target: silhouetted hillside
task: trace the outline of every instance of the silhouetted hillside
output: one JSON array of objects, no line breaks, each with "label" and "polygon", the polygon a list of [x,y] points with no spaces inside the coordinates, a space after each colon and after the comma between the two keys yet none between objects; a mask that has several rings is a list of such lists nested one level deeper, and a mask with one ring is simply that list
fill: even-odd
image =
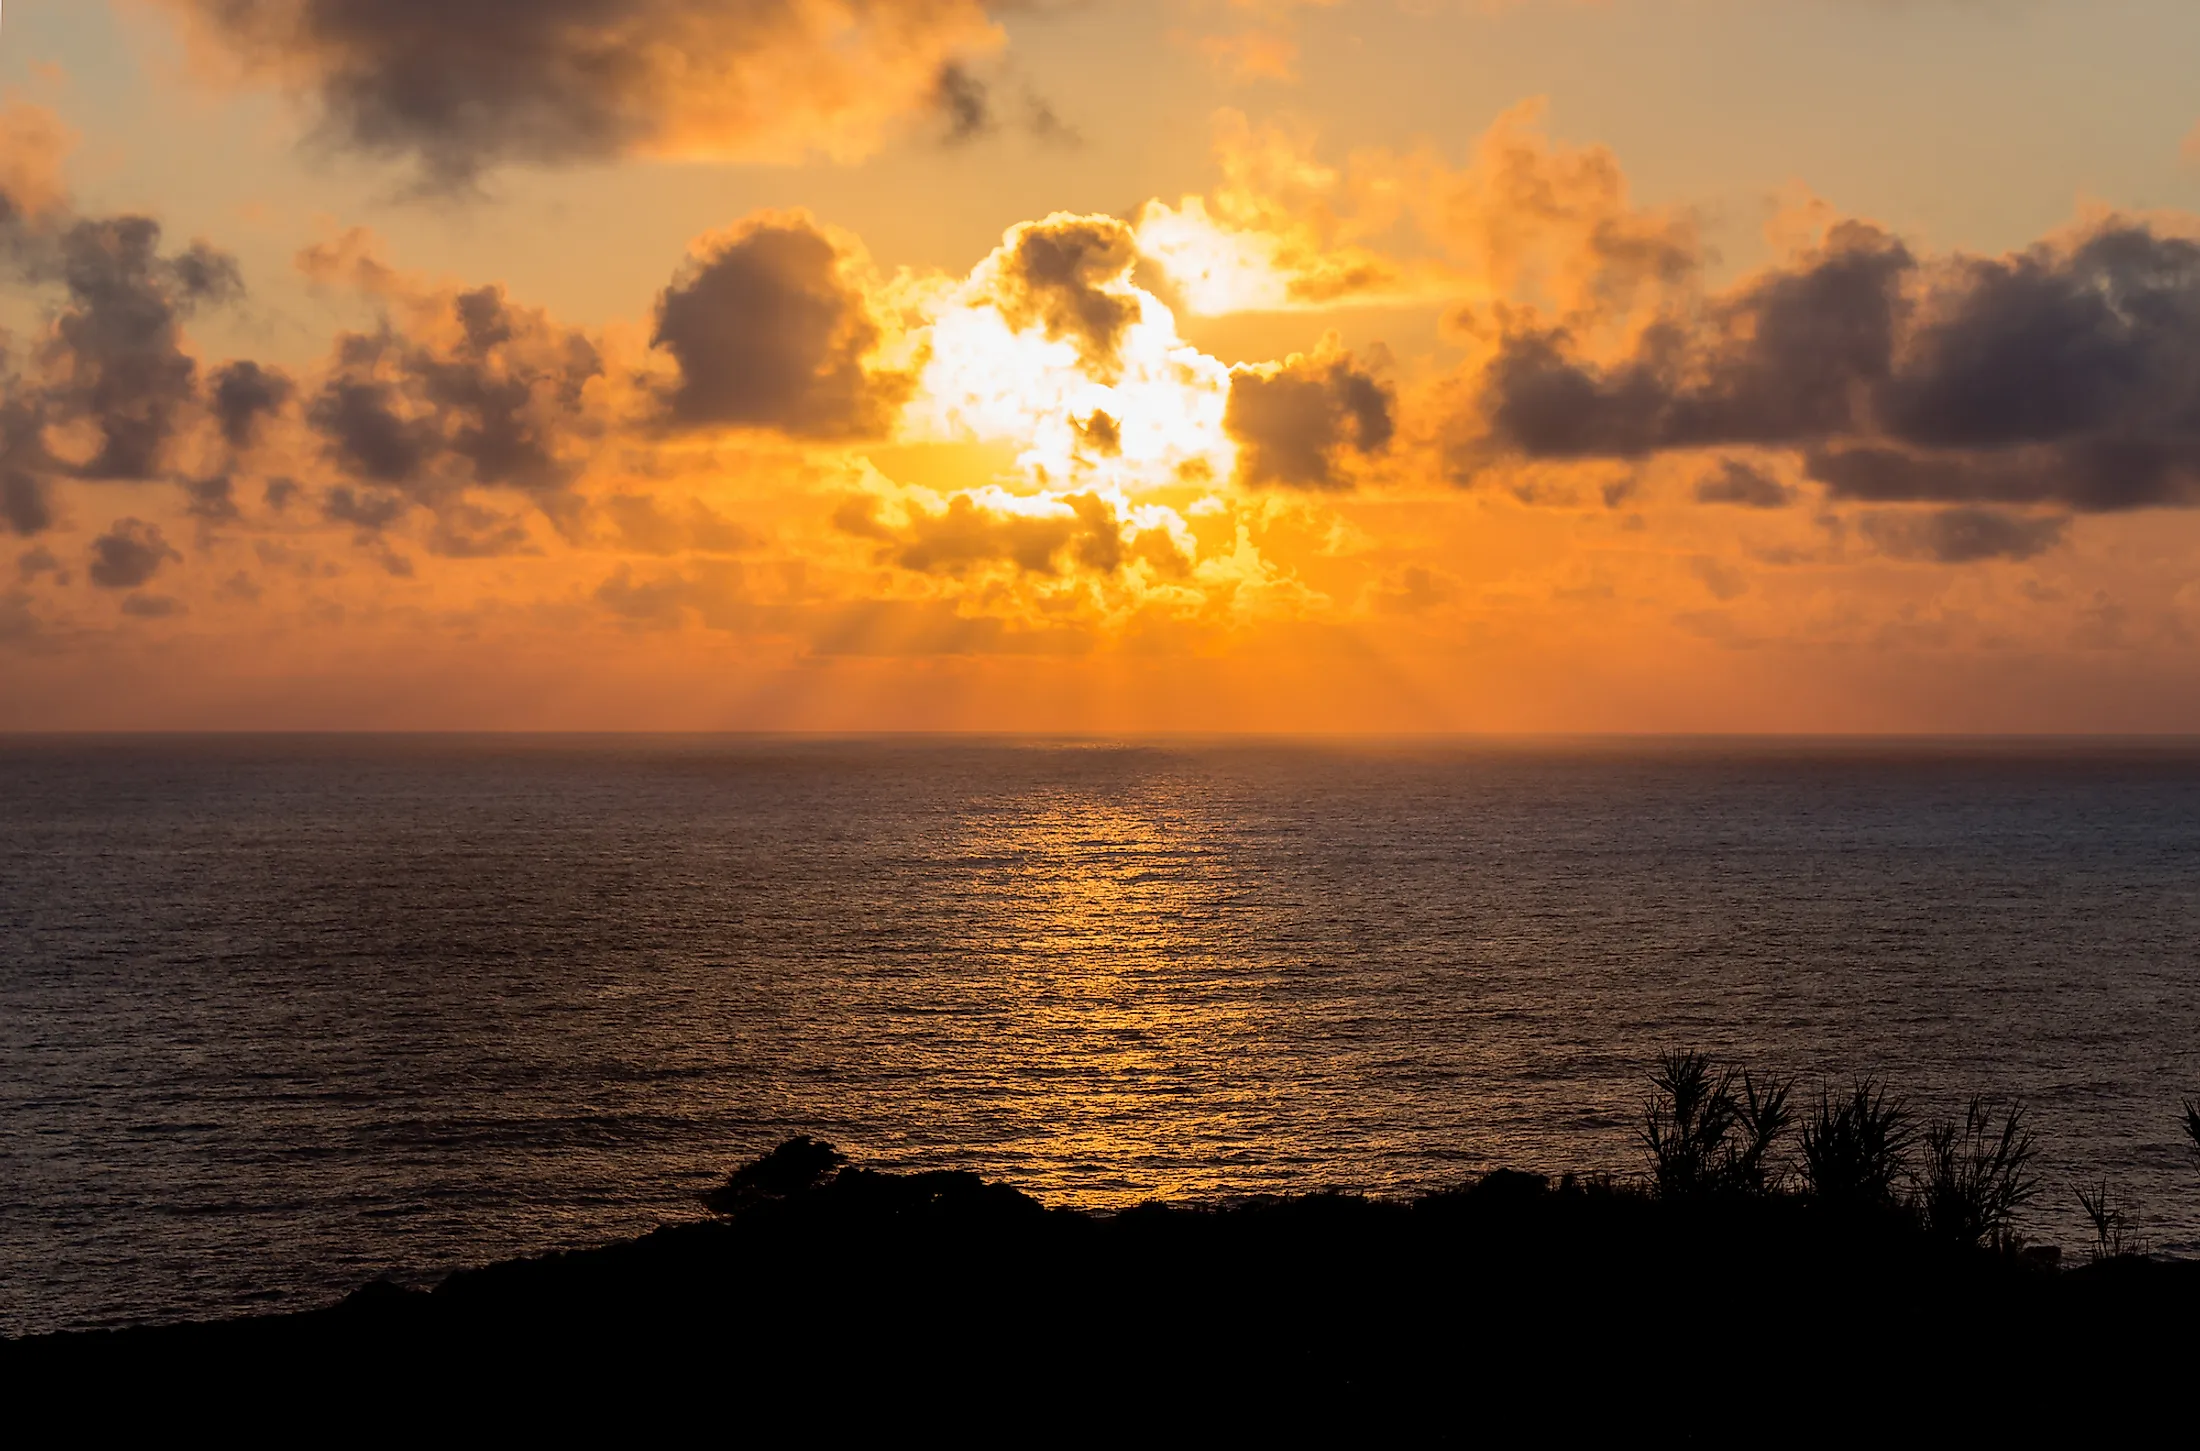
[{"label": "silhouetted hillside", "polygon": [[1635,1439],[1812,1439],[1842,1427],[1905,1436],[1923,1426],[2108,1422],[2180,1384],[2200,1321],[2200,1266],[2125,1259],[2065,1272],[2007,1253],[1951,1246],[1902,1213],[1832,1209],[1788,1195],[1673,1197],[1504,1171],[1405,1203],[1321,1193],[1214,1207],[1145,1206],[1105,1217],[1052,1208],[968,1173],[891,1174],[844,1166],[830,1147],[799,1139],[737,1172],[708,1200],[719,1216],[613,1245],[465,1271],[426,1293],[373,1285],[326,1311],[200,1325],[48,1337],[0,1348],[0,1372],[16,1393],[73,1400],[85,1417],[193,1409],[356,1417],[362,1435],[467,1408],[499,1422],[694,1418],[733,1439],[768,1428],[867,1421],[1014,1440],[1145,1439],[1196,1424],[1273,1431],[1405,1427],[1451,1439],[1508,1429],[1626,1428]]}]

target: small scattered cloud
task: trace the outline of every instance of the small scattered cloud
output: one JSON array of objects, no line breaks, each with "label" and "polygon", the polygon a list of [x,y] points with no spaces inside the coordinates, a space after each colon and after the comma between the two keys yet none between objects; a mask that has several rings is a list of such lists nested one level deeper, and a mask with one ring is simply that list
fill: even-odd
[{"label": "small scattered cloud", "polygon": [[2068,528],[2067,517],[2033,516],[1982,507],[1959,507],[1932,511],[1890,511],[1865,514],[1860,525],[1863,534],[1883,552],[1896,558],[1925,560],[1947,564],[1965,564],[1991,560],[2028,560],[2061,544]]},{"label": "small scattered cloud", "polygon": [[182,556],[168,544],[159,526],[134,518],[117,520],[108,531],[93,540],[88,575],[94,584],[107,589],[136,589],[151,580],[167,562],[180,561]]},{"label": "small scattered cloud", "polygon": [[1724,460],[1714,473],[1697,481],[1694,493],[1698,503],[1730,505],[1759,509],[1783,508],[1794,501],[1793,490],[1760,468],[1737,460]]}]

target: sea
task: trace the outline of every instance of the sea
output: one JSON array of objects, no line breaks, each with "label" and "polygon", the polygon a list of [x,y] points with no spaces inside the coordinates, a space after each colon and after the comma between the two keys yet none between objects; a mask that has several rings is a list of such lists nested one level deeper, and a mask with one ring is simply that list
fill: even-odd
[{"label": "sea", "polygon": [[1983,1095],[2023,1106],[2040,1148],[2024,1233],[2078,1256],[2090,1241],[2075,1189],[2105,1183],[2155,1253],[2200,1255],[2200,1162],[2179,1128],[2180,1098],[2200,1093],[2200,742],[2149,740],[1376,740],[247,736],[0,738],[0,1334],[131,1325],[325,1305],[373,1278],[423,1285],[466,1265],[607,1241],[701,1214],[697,1193],[790,1134],[816,1134],[870,1167],[974,1169],[1054,1204],[1098,1208],[1324,1189],[1402,1196],[1498,1168],[1636,1176],[1647,1076],[1662,1051],[1688,1048],[1794,1082],[1801,1101],[1872,1076],[1928,1121]]}]

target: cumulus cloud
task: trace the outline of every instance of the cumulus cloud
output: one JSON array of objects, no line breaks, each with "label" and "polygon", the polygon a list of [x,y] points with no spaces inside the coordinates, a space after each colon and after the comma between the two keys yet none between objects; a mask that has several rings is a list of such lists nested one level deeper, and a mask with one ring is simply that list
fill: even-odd
[{"label": "cumulus cloud", "polygon": [[217,74],[279,86],[314,102],[326,136],[357,151],[411,163],[430,186],[462,186],[498,163],[559,164],[638,154],[786,162],[817,154],[849,160],[873,150],[900,118],[934,109],[946,69],[997,48],[1002,38],[980,0],[163,0],[183,21],[200,58]]},{"label": "cumulus cloud", "polygon": [[183,481],[188,514],[206,524],[220,524],[233,523],[241,517],[235,498],[234,481],[230,475],[223,474]]},{"label": "cumulus cloud", "polygon": [[1482,376],[1479,410],[1484,434],[1462,459],[1464,472],[1503,456],[1537,459],[1636,458],[1662,451],[1751,444],[1802,451],[1807,473],[1834,497],[1866,501],[2057,505],[2085,512],[2200,504],[2200,243],[2136,222],[2114,221],[2007,257],[1922,260],[1881,229],[1853,221],[1833,227],[1822,246],[1693,309],[1645,328],[1625,357],[1592,362],[1563,327],[1508,332]]},{"label": "cumulus cloud", "polygon": [[994,566],[1007,566],[1025,575],[1051,579],[1079,574],[1111,576],[1142,563],[1156,579],[1184,578],[1192,569],[1189,538],[1178,538],[1182,524],[1165,510],[1125,506],[1123,501],[1092,491],[1055,495],[1021,496],[990,489],[954,495],[937,509],[906,503],[899,521],[884,519],[879,498],[862,494],[845,499],[832,516],[835,527],[845,533],[881,543],[880,559],[912,572],[957,577]]},{"label": "cumulus cloud", "polygon": [[0,430],[0,521],[16,535],[33,536],[53,526],[54,514],[47,475],[54,465],[44,448],[44,407],[18,382],[10,387],[6,379],[0,382]]},{"label": "cumulus cloud", "polygon": [[1110,574],[1123,563],[1122,523],[1112,503],[1094,494],[1078,494],[1041,502],[1045,508],[988,508],[967,495],[955,496],[936,514],[912,508],[906,528],[899,534],[894,559],[902,567],[916,571],[957,574],[975,566],[1004,560],[1032,573],[1055,574],[1068,565]]},{"label": "cumulus cloud", "polygon": [[162,475],[177,439],[199,415],[202,403],[197,361],[187,347],[182,324],[199,308],[231,301],[244,291],[235,259],[201,242],[168,251],[158,222],[145,216],[86,217],[76,212],[59,177],[66,134],[48,113],[18,104],[0,112],[0,276],[33,292],[56,294],[56,304],[25,352],[26,369],[0,372],[0,519],[12,533],[35,535],[56,522],[51,489],[55,479],[140,480]]},{"label": "cumulus cloud", "polygon": [[1793,266],[1754,280],[1685,319],[1663,321],[1646,330],[1631,356],[1603,366],[1582,359],[1567,328],[1525,329],[1507,334],[1485,374],[1482,406],[1497,448],[1541,458],[1638,457],[1661,450],[1740,444],[1786,444],[1852,429],[1861,386],[1883,381],[1891,367],[1902,281],[1915,265],[1907,249],[1879,230],[1852,223],[1835,230],[1823,248]]},{"label": "cumulus cloud", "polygon": [[1216,116],[1215,153],[1223,178],[1209,194],[1183,196],[1175,205],[1151,200],[1136,214],[1135,227],[1141,254],[1166,277],[1173,300],[1194,314],[1210,315],[1326,306],[1352,300],[1423,300],[1428,278],[1409,275],[1410,270],[1366,245],[1396,221],[1396,196],[1407,162],[1379,152],[1359,156],[1351,173],[1323,164],[1314,154],[1311,136],[1276,126],[1254,127],[1242,113],[1227,109]]},{"label": "cumulus cloud", "polygon": [[169,545],[158,526],[135,518],[117,520],[108,531],[92,541],[89,576],[93,582],[103,588],[127,590],[140,587],[152,579],[167,561],[180,561],[182,556]]},{"label": "cumulus cloud", "polygon": [[1224,426],[1239,448],[1238,480],[1246,484],[1322,489],[1344,486],[1343,462],[1347,454],[1371,455],[1387,448],[1394,434],[1395,391],[1347,355],[1330,347],[1312,356],[1294,354],[1282,363],[1240,368],[1233,373]]},{"label": "cumulus cloud", "polygon": [[68,472],[87,479],[144,479],[158,474],[168,445],[198,402],[197,363],[184,346],[182,323],[198,307],[240,296],[243,284],[233,259],[198,242],[171,256],[161,250],[161,227],[149,217],[74,218],[53,234],[32,239],[18,255],[19,275],[33,285],[58,284],[67,300],[32,353],[40,396],[52,424],[88,423],[97,433],[96,448],[68,465]]},{"label": "cumulus cloud", "polygon": [[1221,426],[1230,383],[1229,368],[1182,338],[1172,311],[1133,279],[1139,259],[1126,225],[1112,217],[1056,214],[1008,229],[1001,244],[960,284],[936,289],[922,300],[926,325],[907,340],[919,346],[920,378],[904,416],[905,437],[1001,441],[1017,448],[1017,467],[1029,484],[1052,491],[1124,491],[1214,477],[1226,469],[1232,452]]},{"label": "cumulus cloud", "polygon": [[1013,330],[1039,326],[1050,340],[1073,342],[1092,378],[1110,383],[1121,375],[1123,336],[1143,316],[1144,302],[1128,280],[1138,257],[1137,237],[1130,226],[1114,218],[1060,213],[1012,228],[991,261],[993,302]]},{"label": "cumulus cloud", "polygon": [[[370,532],[385,527],[415,503],[448,515],[462,507],[465,489],[490,488],[518,492],[556,518],[573,512],[569,488],[581,469],[579,457],[596,427],[587,396],[589,385],[604,374],[600,352],[586,334],[560,326],[543,311],[512,304],[500,287],[489,286],[427,299],[405,328],[386,319],[379,331],[341,335],[330,367],[304,414],[337,470],[351,482],[330,489],[323,502],[328,515]],[[446,531],[454,552],[480,552],[463,541],[511,537],[511,531],[454,528]]]},{"label": "cumulus cloud", "polygon": [[672,355],[679,372],[665,399],[669,420],[688,427],[747,426],[818,438],[856,437],[883,433],[910,386],[907,377],[870,366],[882,333],[853,274],[852,244],[844,244],[802,215],[765,217],[705,241],[659,300],[653,344]]},{"label": "cumulus cloud", "polygon": [[245,450],[253,444],[264,420],[278,413],[294,393],[294,385],[286,374],[251,361],[236,361],[222,367],[211,379],[210,404],[223,437],[232,449]]}]

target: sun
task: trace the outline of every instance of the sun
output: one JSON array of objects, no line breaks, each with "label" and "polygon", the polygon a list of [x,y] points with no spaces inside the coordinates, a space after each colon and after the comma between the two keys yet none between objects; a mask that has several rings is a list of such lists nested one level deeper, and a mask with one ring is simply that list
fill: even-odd
[{"label": "sun", "polygon": [[923,438],[1008,444],[1016,449],[1020,481],[1029,491],[1060,494],[1098,490],[1125,498],[1232,476],[1237,449],[1223,425],[1233,376],[1227,366],[1181,338],[1172,309],[1132,278],[1140,257],[1126,225],[1113,218],[1064,215],[1012,228],[999,247],[956,288],[932,320],[909,424]]}]

